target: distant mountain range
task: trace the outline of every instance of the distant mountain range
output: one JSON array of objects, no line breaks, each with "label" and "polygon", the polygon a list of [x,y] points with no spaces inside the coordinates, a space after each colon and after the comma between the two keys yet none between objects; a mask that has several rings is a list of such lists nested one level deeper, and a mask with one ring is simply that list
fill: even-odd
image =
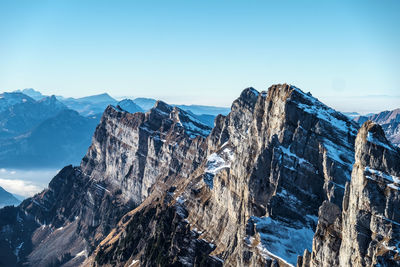
[{"label": "distant mountain range", "polygon": [[80,159],[84,154],[90,144],[92,135],[96,126],[100,120],[100,115],[95,115],[88,117],[82,116],[76,111],[70,109],[54,96],[44,96],[39,99],[39,93],[30,89],[28,92],[34,97],[27,96],[21,92],[6,93],[0,94],[0,167],[27,168],[33,167],[37,168],[44,167],[59,167],[69,163],[78,164]]},{"label": "distant mountain range", "polygon": [[7,206],[11,206],[12,205],[16,206],[20,204],[22,202],[19,200],[13,195],[0,186],[0,208]]},{"label": "distant mountain range", "polygon": [[[0,93],[0,167],[28,168],[51,167],[59,167],[69,164],[78,164],[91,142],[91,138],[104,110],[110,105],[117,107],[130,113],[146,112],[156,105],[157,100],[150,98],[144,98],[126,99],[118,101],[106,93],[79,98],[67,98],[60,96],[46,96],[32,88],[11,92]],[[367,116],[362,116],[354,112],[344,114],[360,124],[369,119],[381,124],[389,140],[400,146],[400,109],[392,111],[387,111]],[[202,123],[212,128],[217,114],[227,115],[231,108],[197,105],[172,105],[180,108]]]},{"label": "distant mountain range", "polygon": [[[106,93],[79,98],[66,98],[62,96],[47,96],[36,90],[29,88],[0,94],[0,167],[26,168],[59,167],[69,164],[79,164],[80,160],[85,153],[91,142],[91,138],[104,110],[110,105],[117,107],[130,113],[149,111],[156,103],[156,99],[146,98],[125,99],[118,101]],[[215,116],[220,113],[226,115],[230,109],[221,107],[190,105],[172,105],[179,107],[196,119],[213,128]]]},{"label": "distant mountain range", "polygon": [[[67,98],[60,96],[56,96],[57,99],[71,109],[78,111],[82,115],[86,116],[95,114],[102,113],[108,105],[121,105],[119,106],[126,105],[127,100],[132,102],[142,109],[134,112],[149,111],[155,104],[157,100],[152,98],[143,98],[125,99],[119,102],[108,94],[106,93],[96,95],[79,98]],[[210,115],[217,116],[218,114],[227,115],[230,111],[230,107],[222,107],[199,105],[176,105],[172,104],[172,106],[176,106],[183,110],[191,112],[196,115]],[[14,91],[31,97],[32,99],[39,100],[46,97],[38,91],[30,88],[28,89]]]}]

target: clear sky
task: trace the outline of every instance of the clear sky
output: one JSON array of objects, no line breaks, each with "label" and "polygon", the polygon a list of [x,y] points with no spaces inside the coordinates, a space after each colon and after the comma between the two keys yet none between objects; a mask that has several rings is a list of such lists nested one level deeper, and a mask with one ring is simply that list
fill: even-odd
[{"label": "clear sky", "polygon": [[321,99],[326,103],[344,111],[352,110],[366,112],[400,107],[400,1],[360,1],[216,1],[184,1],[56,0],[52,1],[30,0],[0,0],[0,92],[26,88],[35,88],[43,93],[77,97],[106,91],[113,96],[142,96],[162,99],[172,103],[203,104],[229,106],[245,87],[252,86],[259,90],[264,90],[274,83],[291,83]]}]

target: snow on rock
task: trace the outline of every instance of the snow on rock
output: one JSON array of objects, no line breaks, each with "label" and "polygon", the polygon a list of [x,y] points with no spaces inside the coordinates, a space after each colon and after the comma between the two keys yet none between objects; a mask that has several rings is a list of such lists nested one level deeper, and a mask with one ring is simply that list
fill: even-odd
[{"label": "snow on rock", "polygon": [[297,103],[297,106],[304,110],[305,112],[316,115],[316,117],[326,122],[331,124],[336,129],[342,132],[349,132],[350,134],[355,136],[357,134],[357,130],[355,126],[348,120],[346,116],[327,106],[314,97],[309,93],[305,93],[298,88],[292,85],[296,92],[301,95],[303,99],[305,99],[307,103],[301,102],[303,103]]},{"label": "snow on rock", "polygon": [[296,226],[287,224],[273,219],[269,217],[256,217],[252,216],[251,219],[256,226],[256,230],[260,237],[261,243],[257,246],[260,252],[265,258],[273,257],[278,258],[287,263],[294,266],[296,265],[298,255],[302,255],[305,249],[311,250],[314,233],[313,229],[304,227],[300,227],[296,228]]},{"label": "snow on rock", "polygon": [[176,119],[178,123],[178,125],[180,125],[184,128],[188,135],[192,138],[194,138],[199,135],[205,137],[207,137],[210,133],[212,129],[208,126],[203,123],[189,113],[179,109],[175,108],[179,111],[179,114]]},{"label": "snow on rock", "polygon": [[363,170],[369,175],[364,176],[368,179],[375,181],[379,180],[378,179],[370,175],[373,175],[382,178],[387,181],[392,183],[386,185],[389,187],[396,190],[399,190],[399,187],[394,184],[396,184],[400,185],[400,177],[397,177],[378,170],[373,169],[368,166]]},{"label": "snow on rock", "polygon": [[75,255],[75,258],[79,257],[83,257],[82,256],[86,258],[87,258],[88,253],[87,253],[86,249],[84,250],[83,250]]},{"label": "snow on rock", "polygon": [[104,187],[98,184],[95,184],[95,186],[99,189],[107,192],[110,193],[110,191]]},{"label": "snow on rock", "polygon": [[216,153],[212,153],[207,159],[206,168],[204,172],[205,173],[204,177],[204,181],[212,190],[213,186],[213,179],[216,174],[221,170],[225,168],[230,168],[231,162],[232,162],[234,158],[234,154],[232,150],[225,144],[222,147],[221,151],[220,151]]},{"label": "snow on rock", "polygon": [[210,128],[201,128],[197,126],[192,122],[183,122],[182,125],[188,133],[191,138],[193,138],[197,136],[198,135],[200,135],[204,137],[207,137],[211,131]]},{"label": "snow on rock", "polygon": [[[325,139],[323,145],[325,148],[329,157],[337,162],[345,166],[351,170],[354,162],[354,155],[352,151],[343,149],[343,147],[339,146],[327,139]],[[350,180],[350,177],[348,177],[348,180]]]},{"label": "snow on rock", "polygon": [[137,263],[139,263],[139,260],[133,260],[129,266],[127,267],[132,267],[133,266]]},{"label": "snow on rock", "polygon": [[392,148],[388,145],[380,141],[376,138],[375,138],[371,132],[368,132],[367,139],[367,141],[376,145],[379,146],[383,147],[389,150],[393,150],[393,148]]},{"label": "snow on rock", "polygon": [[310,164],[307,160],[298,156],[290,151],[290,146],[287,148],[286,148],[282,146],[279,147],[282,152],[290,157],[294,157],[294,158],[298,159],[299,164],[309,163]]}]

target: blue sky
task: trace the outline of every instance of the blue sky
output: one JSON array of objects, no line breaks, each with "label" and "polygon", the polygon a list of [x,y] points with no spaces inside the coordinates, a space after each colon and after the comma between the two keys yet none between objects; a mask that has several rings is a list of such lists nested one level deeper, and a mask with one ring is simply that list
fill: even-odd
[{"label": "blue sky", "polygon": [[367,112],[400,107],[400,48],[400,1],[204,1],[110,1],[68,0],[46,1],[0,0],[0,91],[34,88],[44,93],[78,97],[107,91],[114,96],[141,96],[158,98],[173,103],[202,104],[229,106],[245,87],[252,86],[259,90],[266,90],[271,84],[285,82],[294,84],[340,110]]}]

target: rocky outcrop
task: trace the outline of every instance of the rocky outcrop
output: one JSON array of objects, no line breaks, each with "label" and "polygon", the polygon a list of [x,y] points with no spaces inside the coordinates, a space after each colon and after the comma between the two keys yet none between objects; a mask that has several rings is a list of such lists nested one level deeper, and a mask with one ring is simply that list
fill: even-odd
[{"label": "rocky outcrop", "polygon": [[400,109],[394,109],[396,110],[389,111],[385,111],[375,114],[373,114],[369,116],[359,116],[354,119],[354,120],[360,124],[360,125],[364,123],[365,121],[370,120],[377,123],[381,125],[383,129],[388,140],[392,142],[394,144],[398,146],[400,146]]},{"label": "rocky outcrop", "polygon": [[[32,246],[25,248],[23,243],[22,248],[26,253],[19,259],[19,263],[34,266],[76,266],[81,264],[103,238],[115,227],[122,216],[140,204],[151,192],[153,184],[157,181],[173,181],[176,174],[183,178],[189,175],[204,159],[206,145],[204,136],[212,130],[178,108],[174,108],[162,102],[157,102],[156,106],[148,112],[132,114],[111,106],[106,109],[93,137],[92,144],[82,162],[80,167],[66,166],[51,182],[48,189],[30,199],[25,200],[19,207],[20,211],[32,218],[36,225],[26,236],[31,236]],[[19,244],[10,242],[8,249],[12,252]]]},{"label": "rocky outcrop", "polygon": [[390,266],[398,264],[399,218],[399,151],[385,139],[382,128],[370,122],[364,124],[357,135],[358,125],[312,96],[291,85],[279,84],[270,87],[267,92],[259,92],[252,88],[245,89],[233,103],[230,114],[217,116],[212,130],[191,114],[158,101],[149,112],[132,114],[118,107],[108,106],[93,137],[92,144],[79,167],[66,166],[51,182],[48,189],[9,211],[16,219],[11,223],[1,224],[3,237],[13,231],[20,233],[22,225],[26,225],[27,246],[21,245],[21,253],[12,253],[21,243],[21,238],[5,244],[7,255],[17,255],[15,262],[32,266],[269,266],[371,266],[379,264]]},{"label": "rocky outcrop", "polygon": [[[172,183],[173,195],[167,190],[152,198],[161,201],[164,206],[159,206],[156,213],[170,209],[189,226],[192,232],[185,237],[192,242],[204,239],[213,249],[209,256],[227,265],[242,266],[278,263],[282,265],[296,264],[297,256],[303,253],[304,248],[311,248],[319,207],[325,199],[340,206],[346,181],[350,180],[350,172],[354,156],[353,148],[356,131],[356,125],[340,114],[324,105],[310,95],[293,86],[287,85],[274,85],[266,92],[260,93],[252,88],[247,88],[233,104],[229,115],[216,117],[215,125],[208,139],[207,157],[185,182]],[[149,234],[152,240],[157,237],[157,231],[161,226],[158,220],[151,218],[138,224],[137,215],[148,208],[146,204],[142,204],[120,222],[120,227],[114,230],[98,248],[91,262],[96,265],[109,264],[115,266],[123,266],[137,261],[146,267],[158,264],[146,256],[146,249],[141,250],[139,244],[145,244],[149,238],[148,234],[136,240],[134,246],[139,248],[131,250],[122,249],[132,236],[139,236],[137,231],[150,228]],[[179,252],[186,248],[176,246],[172,239],[167,239],[169,245],[174,248],[175,253],[170,251],[160,256],[164,262],[171,264],[176,263],[195,262],[195,258],[179,257]],[[166,199],[168,194],[174,199],[165,203],[159,199]]]},{"label": "rocky outcrop", "polygon": [[204,137],[208,135],[211,129],[180,109],[172,107],[159,100],[153,109],[146,113],[137,113],[133,114],[118,110],[111,106],[107,108],[101,122],[97,128],[93,138],[92,144],[82,161],[81,168],[84,174],[101,183],[105,183],[107,188],[114,190],[121,190],[123,195],[138,205],[148,196],[152,185],[159,180],[165,181],[174,177],[179,174],[180,177],[187,177],[200,163],[205,156],[204,152],[205,148]]},{"label": "rocky outcrop", "polygon": [[[366,121],[359,131],[355,145],[355,163],[353,168],[351,182],[347,185],[341,213],[336,205],[329,203],[324,203],[320,210],[320,215],[317,229],[313,243],[313,250],[308,261],[303,259],[302,266],[400,266],[399,244],[400,238],[400,195],[399,191],[400,181],[400,151],[387,140],[381,127],[370,121]],[[330,207],[329,209],[323,207]]]}]

